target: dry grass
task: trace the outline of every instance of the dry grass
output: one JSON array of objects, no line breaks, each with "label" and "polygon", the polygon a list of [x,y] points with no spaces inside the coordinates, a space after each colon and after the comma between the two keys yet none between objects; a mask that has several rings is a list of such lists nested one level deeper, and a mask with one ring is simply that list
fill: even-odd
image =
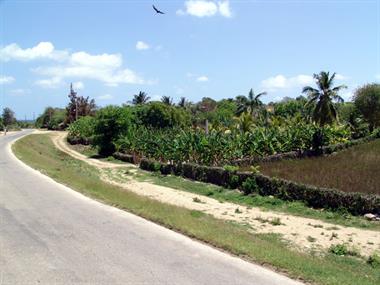
[{"label": "dry grass", "polygon": [[260,170],[263,174],[306,184],[322,187],[333,188],[348,192],[359,192],[380,194],[380,140],[371,142],[356,146],[336,154],[325,157],[310,158],[298,160],[286,160],[269,163],[261,163]]}]

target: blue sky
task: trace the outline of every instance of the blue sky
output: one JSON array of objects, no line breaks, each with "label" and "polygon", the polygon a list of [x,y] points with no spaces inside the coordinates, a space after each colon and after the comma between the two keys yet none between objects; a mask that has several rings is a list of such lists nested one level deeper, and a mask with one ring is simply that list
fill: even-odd
[{"label": "blue sky", "polygon": [[[40,114],[46,106],[65,107],[70,82],[74,83],[79,94],[95,98],[97,105],[120,104],[128,101],[141,89],[154,99],[159,99],[162,95],[173,96],[176,102],[182,95],[195,102],[206,96],[219,99],[245,94],[252,88],[257,92],[268,91],[265,102],[279,100],[284,96],[297,97],[303,86],[313,84],[311,75],[322,70],[338,73],[336,84],[345,84],[349,87],[342,95],[348,100],[356,87],[365,83],[380,81],[380,0],[343,1],[272,1],[268,0],[258,1],[187,1],[183,0],[169,1],[79,1],[62,0],[58,1],[4,1],[0,2],[0,107],[8,106],[14,110],[20,119]],[[155,15],[152,4],[164,11],[166,15]]]}]

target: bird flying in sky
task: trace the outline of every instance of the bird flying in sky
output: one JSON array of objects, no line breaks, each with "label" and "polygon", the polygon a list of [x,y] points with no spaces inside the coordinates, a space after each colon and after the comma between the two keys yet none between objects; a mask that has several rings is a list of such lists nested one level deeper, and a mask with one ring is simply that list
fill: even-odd
[{"label": "bird flying in sky", "polygon": [[165,14],[165,13],[159,10],[153,5],[152,6],[153,8],[157,14]]}]

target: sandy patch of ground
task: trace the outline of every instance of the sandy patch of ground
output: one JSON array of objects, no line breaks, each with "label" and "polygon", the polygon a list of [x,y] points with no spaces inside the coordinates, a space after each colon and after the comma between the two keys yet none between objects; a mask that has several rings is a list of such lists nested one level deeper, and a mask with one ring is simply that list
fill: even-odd
[{"label": "sandy patch of ground", "polygon": [[[53,133],[52,137],[55,145],[61,150],[76,158],[86,162],[100,169],[102,178],[109,183],[122,187],[127,190],[165,203],[200,211],[211,215],[217,218],[236,222],[247,225],[256,233],[272,233],[281,234],[284,240],[288,241],[293,246],[301,250],[311,250],[319,252],[326,252],[331,245],[346,243],[349,248],[356,249],[362,256],[367,256],[376,251],[380,251],[380,232],[350,227],[339,226],[314,219],[299,217],[281,213],[275,213],[268,211],[264,211],[258,208],[247,207],[227,202],[222,203],[212,198],[170,188],[156,185],[146,182],[140,182],[135,180],[131,174],[131,169],[132,165],[123,165],[91,159],[71,149],[67,144],[65,140],[66,133]],[[132,173],[139,170],[132,169]]]}]

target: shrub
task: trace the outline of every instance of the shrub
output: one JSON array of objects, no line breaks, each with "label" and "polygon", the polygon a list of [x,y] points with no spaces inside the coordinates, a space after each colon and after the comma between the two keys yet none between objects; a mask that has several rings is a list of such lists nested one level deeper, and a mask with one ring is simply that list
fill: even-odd
[{"label": "shrub", "polygon": [[91,143],[94,133],[95,122],[95,118],[88,116],[84,117],[82,117],[77,120],[71,124],[69,125],[68,130],[69,131],[67,139],[70,143],[76,143],[87,144]]},{"label": "shrub", "polygon": [[229,175],[228,186],[230,189],[234,189],[238,188],[240,180],[239,176],[237,175]]},{"label": "shrub", "polygon": [[346,255],[351,256],[360,256],[360,254],[357,250],[353,249],[349,249],[346,244],[335,244],[337,245],[333,245],[329,248],[329,252],[334,254],[337,255],[342,256]]},{"label": "shrub", "polygon": [[343,256],[348,254],[348,249],[346,245],[344,244],[335,244],[337,245],[333,245],[329,248],[329,252],[334,254],[336,255]]},{"label": "shrub", "polygon": [[147,127],[158,128],[172,128],[178,126],[190,126],[190,118],[188,114],[182,109],[159,102],[153,102],[139,107],[137,111],[137,118],[143,125]]},{"label": "shrub", "polygon": [[245,195],[247,195],[253,193],[257,193],[259,192],[259,188],[256,182],[256,179],[254,178],[247,178],[242,184],[242,189]]},{"label": "shrub", "polygon": [[380,267],[380,256],[377,254],[375,253],[371,255],[368,258],[367,263],[373,267],[373,268],[377,268]]},{"label": "shrub", "polygon": [[96,120],[94,128],[94,134],[93,145],[99,147],[99,154],[106,156],[112,155],[116,149],[115,145],[116,141],[126,133],[131,126],[132,119],[132,115],[129,109],[115,106],[107,106],[97,112],[96,116]]}]

